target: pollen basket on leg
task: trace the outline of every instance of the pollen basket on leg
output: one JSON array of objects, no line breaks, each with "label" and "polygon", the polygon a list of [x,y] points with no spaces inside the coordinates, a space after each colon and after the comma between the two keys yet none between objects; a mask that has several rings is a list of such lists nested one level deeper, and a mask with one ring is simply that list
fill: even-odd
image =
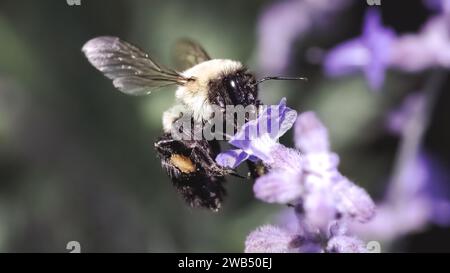
[{"label": "pollen basket on leg", "polygon": [[190,173],[195,172],[196,168],[196,166],[189,157],[183,155],[177,154],[173,154],[170,159],[171,163],[181,171],[181,172],[186,173]]}]

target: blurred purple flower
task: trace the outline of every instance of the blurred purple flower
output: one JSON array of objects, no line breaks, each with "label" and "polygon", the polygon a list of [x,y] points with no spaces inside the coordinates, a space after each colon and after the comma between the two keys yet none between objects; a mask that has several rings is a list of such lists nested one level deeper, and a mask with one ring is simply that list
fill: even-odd
[{"label": "blurred purple flower", "polygon": [[[448,14],[442,14],[430,19],[418,34],[407,34],[397,37],[392,30],[382,26],[381,18],[379,14],[376,10],[369,10],[366,16],[362,36],[343,43],[330,50],[324,59],[324,68],[326,73],[331,76],[341,76],[351,74],[362,70],[365,74],[369,84],[372,89],[377,90],[382,86],[385,76],[385,72],[387,68],[395,68],[410,72],[416,72],[435,67],[439,67],[450,68],[450,16]],[[448,5],[446,2],[442,2],[443,5]]]},{"label": "blurred purple flower", "polygon": [[426,106],[430,99],[430,92],[423,92],[419,93],[413,93],[406,98],[400,107],[388,116],[388,127],[401,138],[402,142],[408,144],[401,146],[406,152],[408,156],[400,156],[399,166],[388,185],[386,196],[377,204],[377,215],[373,220],[363,226],[356,223],[351,224],[353,231],[363,237],[385,241],[391,241],[411,233],[423,230],[431,223],[446,226],[450,225],[450,192],[449,188],[450,178],[447,170],[441,167],[439,163],[424,152],[421,146],[422,135],[427,125],[427,112],[431,110]]},{"label": "blurred purple flower", "polygon": [[423,206],[427,209],[426,217],[428,222],[445,226],[450,224],[450,192],[448,186],[450,180],[447,171],[443,169],[437,161],[421,150],[415,161],[413,160],[410,165],[407,165],[401,180],[395,188],[390,188],[388,198],[393,199],[395,194],[399,194],[403,195],[405,200],[410,200],[412,204],[416,200],[420,200],[423,202]]},{"label": "blurred purple flower", "polygon": [[410,72],[415,72],[434,67],[439,67],[450,68],[450,15],[439,15],[428,20],[428,21],[418,34],[406,34],[399,37],[392,46],[391,59],[390,63],[394,67]]},{"label": "blurred purple flower", "polygon": [[286,69],[289,63],[291,48],[295,41],[299,39],[303,36],[315,26],[319,25],[328,25],[330,20],[341,10],[343,10],[351,0],[286,0],[284,1],[278,1],[267,7],[259,21],[259,46],[258,53],[260,62],[260,66],[264,72],[279,73]]},{"label": "blurred purple flower", "polygon": [[352,231],[363,237],[385,241],[391,241],[411,233],[420,231],[426,228],[429,223],[446,226],[450,225],[450,203],[448,187],[447,185],[450,181],[446,172],[442,170],[436,162],[422,153],[416,160],[412,160],[405,168],[402,175],[396,183],[390,184],[386,196],[377,206],[377,214],[374,219],[363,226],[357,223],[352,223]]},{"label": "blurred purple flower", "polygon": [[385,71],[389,64],[391,47],[395,38],[395,33],[390,29],[383,26],[381,21],[381,17],[377,10],[371,9],[366,13],[362,36],[343,43],[337,46],[330,51],[325,58],[324,63],[325,72],[331,76],[343,76],[363,70],[371,88],[377,90],[381,87],[384,81]]},{"label": "blurred purple flower", "polygon": [[408,123],[408,120],[420,110],[424,106],[425,100],[424,94],[419,92],[410,94],[406,97],[400,107],[392,111],[388,115],[386,125],[387,129],[392,133],[396,135],[401,135],[406,130],[405,127]]},{"label": "blurred purple flower", "polygon": [[450,12],[450,0],[424,0],[425,5],[432,10],[443,13],[445,13],[449,14]]},{"label": "blurred purple flower", "polygon": [[[450,225],[450,192],[448,184],[450,183],[449,173],[433,158],[426,154],[421,144],[422,135],[426,129],[431,111],[429,104],[433,101],[433,96],[429,90],[425,90],[429,92],[418,92],[408,95],[398,110],[394,111],[394,115],[389,115],[388,123],[392,123],[393,116],[397,118],[402,126],[398,126],[398,133],[403,142],[414,143],[407,146],[411,158],[403,159],[402,168],[399,169],[397,175],[393,177],[393,181],[388,189],[387,200],[395,200],[399,202],[405,202],[407,206],[413,203],[422,205],[425,217],[423,221],[432,222],[436,224],[446,225]],[[399,195],[404,198],[398,198]],[[389,204],[393,202],[386,202]]]}]

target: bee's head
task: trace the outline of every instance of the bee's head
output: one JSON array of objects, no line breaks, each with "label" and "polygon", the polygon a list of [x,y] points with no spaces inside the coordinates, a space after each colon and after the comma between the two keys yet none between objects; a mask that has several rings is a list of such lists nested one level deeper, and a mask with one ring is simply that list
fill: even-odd
[{"label": "bee's head", "polygon": [[223,108],[227,105],[241,105],[245,107],[251,105],[259,106],[260,103],[258,99],[258,85],[263,82],[269,80],[306,80],[306,78],[300,77],[281,77],[277,76],[271,77],[265,77],[256,81],[256,77],[243,66],[232,69],[225,70],[217,77],[209,79],[208,90],[208,98],[210,103],[217,105]]},{"label": "bee's head", "polygon": [[183,72],[183,76],[191,80],[184,85],[179,87],[175,96],[186,105],[190,106],[194,112],[206,119],[212,115],[212,110],[211,105],[216,105],[224,109],[229,105],[237,106],[241,105],[245,107],[252,105],[259,106],[258,93],[258,85],[264,81],[269,80],[276,80],[280,79],[284,80],[301,79],[303,78],[270,77],[266,77],[259,80],[256,80],[254,75],[249,72],[240,62],[222,59],[215,59],[203,62]]},{"label": "bee's head", "polygon": [[225,71],[219,78],[211,80],[209,86],[209,99],[211,103],[224,107],[227,105],[240,105],[245,106],[258,104],[257,95],[258,91],[255,78],[245,67],[235,71]]},{"label": "bee's head", "polygon": [[196,104],[198,107],[206,101],[210,104],[213,104],[225,108],[226,105],[237,105],[241,104],[248,105],[255,101],[256,97],[256,86],[252,86],[255,82],[254,76],[250,75],[240,62],[223,59],[213,59],[199,64],[183,72],[183,76],[192,80],[177,90],[176,96],[186,104],[191,105]]}]

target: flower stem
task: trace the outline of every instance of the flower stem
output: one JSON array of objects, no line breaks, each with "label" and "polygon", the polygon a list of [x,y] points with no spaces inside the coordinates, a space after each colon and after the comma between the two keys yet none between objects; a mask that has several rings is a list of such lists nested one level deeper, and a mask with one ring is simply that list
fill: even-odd
[{"label": "flower stem", "polygon": [[442,70],[434,70],[431,74],[425,84],[423,91],[424,98],[418,108],[406,123],[405,128],[402,133],[401,140],[398,151],[393,173],[391,184],[390,196],[387,197],[394,201],[398,192],[402,191],[402,181],[409,166],[414,163],[420,151],[425,133],[428,128],[431,118],[434,106],[446,77],[446,72]]}]

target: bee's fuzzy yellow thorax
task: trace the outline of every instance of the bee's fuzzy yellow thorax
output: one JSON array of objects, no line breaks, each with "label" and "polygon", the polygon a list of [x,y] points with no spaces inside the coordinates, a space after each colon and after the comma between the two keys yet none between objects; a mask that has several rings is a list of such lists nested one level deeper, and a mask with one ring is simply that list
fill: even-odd
[{"label": "bee's fuzzy yellow thorax", "polygon": [[176,92],[176,97],[178,101],[192,108],[196,120],[201,118],[206,119],[212,114],[212,110],[208,102],[208,85],[210,80],[218,78],[225,74],[232,73],[243,68],[243,66],[240,62],[224,59],[213,59],[199,64],[183,72],[182,75],[187,78],[192,78],[193,80],[178,88]]}]

